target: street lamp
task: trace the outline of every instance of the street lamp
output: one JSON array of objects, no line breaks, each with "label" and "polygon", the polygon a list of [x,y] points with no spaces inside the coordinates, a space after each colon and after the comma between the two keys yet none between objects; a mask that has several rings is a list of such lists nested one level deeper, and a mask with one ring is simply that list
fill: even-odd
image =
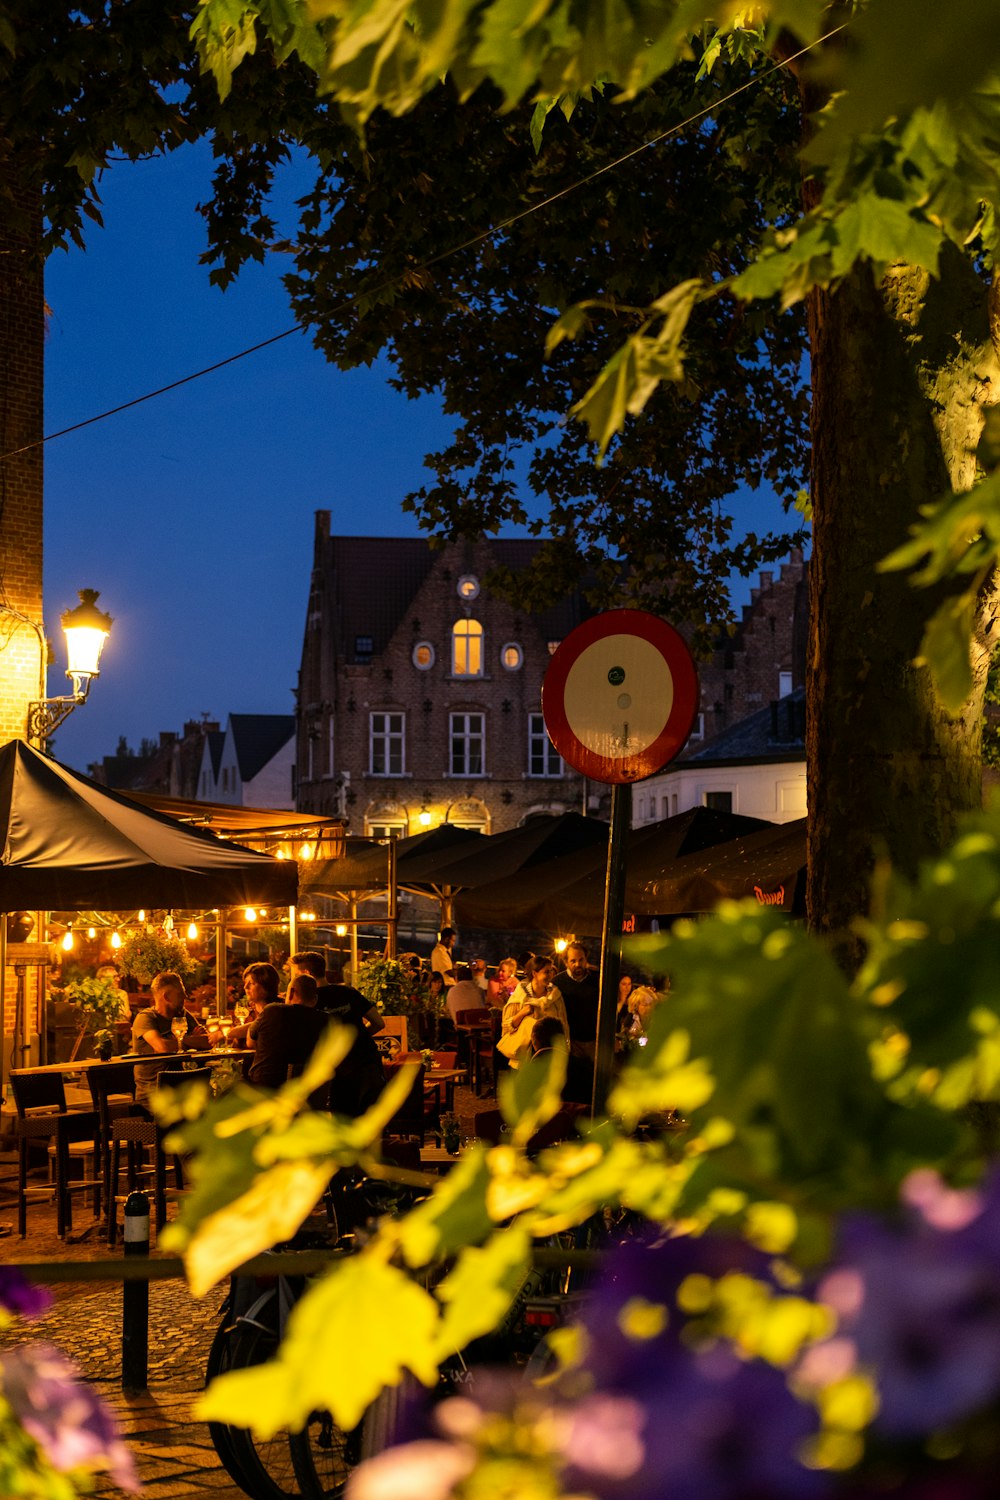
[{"label": "street lamp", "polygon": [[61,623],[66,639],[68,664],[66,674],[71,679],[73,687],[72,695],[34,700],[28,704],[27,739],[44,750],[49,738],[75,707],[86,701],[91,681],[99,675],[101,654],[113,623],[112,617],[95,607],[100,592],[91,589],[79,590],[80,605],[62,613]]}]

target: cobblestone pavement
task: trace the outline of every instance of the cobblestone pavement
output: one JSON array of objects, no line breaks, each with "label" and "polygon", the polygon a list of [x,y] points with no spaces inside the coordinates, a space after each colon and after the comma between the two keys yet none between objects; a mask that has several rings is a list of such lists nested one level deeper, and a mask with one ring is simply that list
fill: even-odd
[{"label": "cobblestone pavement", "polygon": [[[121,1389],[122,1284],[115,1282],[59,1282],[52,1287],[55,1302],[44,1318],[0,1335],[0,1347],[39,1337],[54,1343],[73,1359],[114,1411],[134,1456],[147,1500],[247,1500],[216,1457],[206,1425],[193,1417],[193,1405],[203,1387],[208,1352],[219,1318],[225,1289],[219,1288],[197,1300],[180,1279],[149,1283],[149,1342],[148,1391],[128,1396]],[[111,1251],[96,1230],[68,1244],[56,1236],[54,1207],[33,1203],[28,1214],[28,1237],[22,1241],[16,1233],[16,1206],[9,1183],[0,1185],[0,1262],[88,1262],[121,1256],[121,1248]],[[471,1131],[474,1110],[491,1106],[492,1100],[477,1101],[468,1089],[458,1089],[455,1102],[464,1133]],[[123,1492],[107,1478],[98,1476],[94,1494],[98,1500],[122,1500]],[[74,1237],[91,1225],[91,1211],[77,1200],[74,1206]],[[16,1173],[16,1159],[7,1152],[0,1156],[0,1179]]]}]

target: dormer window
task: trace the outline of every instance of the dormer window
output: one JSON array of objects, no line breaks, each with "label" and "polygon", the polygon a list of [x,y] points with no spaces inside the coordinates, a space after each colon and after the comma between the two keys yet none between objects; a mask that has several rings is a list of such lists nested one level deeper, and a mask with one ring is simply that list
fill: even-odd
[{"label": "dormer window", "polygon": [[483,672],[483,628],[480,622],[469,619],[463,619],[455,623],[452,634],[452,672],[455,677],[481,676]]}]

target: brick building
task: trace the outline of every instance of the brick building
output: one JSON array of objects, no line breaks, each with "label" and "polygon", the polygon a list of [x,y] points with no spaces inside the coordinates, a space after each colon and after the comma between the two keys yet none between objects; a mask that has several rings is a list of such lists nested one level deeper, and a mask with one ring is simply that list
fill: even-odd
[{"label": "brick building", "polygon": [[[45,696],[47,655],[42,608],[43,461],[40,443],[43,435],[44,290],[40,258],[33,257],[40,244],[41,214],[38,199],[21,196],[17,203],[21,212],[0,223],[0,452],[13,455],[0,459],[0,743],[26,735],[28,702]],[[40,444],[24,452],[17,451],[31,444]]]},{"label": "brick building", "polygon": [[444,821],[494,832],[517,826],[534,815],[581,808],[583,779],[566,767],[547,739],[541,715],[540,688],[551,651],[588,612],[577,596],[534,614],[490,595],[484,580],[491,567],[524,568],[540,544],[529,540],[460,541],[436,551],[420,539],[337,537],[329,534],[330,512],[316,513],[314,559],[298,689],[297,732],[297,805],[300,810],[348,817],[352,834],[407,834]]}]

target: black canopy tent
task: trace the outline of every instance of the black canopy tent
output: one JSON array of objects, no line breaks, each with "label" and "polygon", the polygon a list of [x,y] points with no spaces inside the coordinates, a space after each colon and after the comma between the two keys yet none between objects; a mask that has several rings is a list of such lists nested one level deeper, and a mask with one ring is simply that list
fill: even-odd
[{"label": "black canopy tent", "polygon": [[[295,906],[298,878],[296,862],[275,860],[138,806],[123,795],[106,789],[17,740],[0,747],[0,912],[29,911],[133,910],[143,907],[186,909],[220,908],[221,947],[224,955],[224,915],[226,907],[252,905]],[[6,922],[0,922],[0,1038],[4,1035],[4,1007],[7,951]]]},{"label": "black canopy tent", "polygon": [[802,818],[784,824],[770,825],[699,853],[690,854],[647,883],[643,896],[646,911],[697,913],[713,909],[720,900],[754,897],[761,903],[798,915],[804,915],[807,853],[807,818]]},{"label": "black canopy tent", "polygon": [[[598,935],[602,929],[605,884],[607,825],[598,825],[604,829],[603,843],[535,866],[511,877],[460,893],[456,903],[459,920],[467,926],[484,927],[497,926],[526,930]],[[699,806],[659,822],[630,830],[627,841],[625,911],[641,915],[662,915],[679,908],[649,905],[646,888],[664,876],[682,856],[724,845],[737,836],[774,827],[761,820]]]}]

